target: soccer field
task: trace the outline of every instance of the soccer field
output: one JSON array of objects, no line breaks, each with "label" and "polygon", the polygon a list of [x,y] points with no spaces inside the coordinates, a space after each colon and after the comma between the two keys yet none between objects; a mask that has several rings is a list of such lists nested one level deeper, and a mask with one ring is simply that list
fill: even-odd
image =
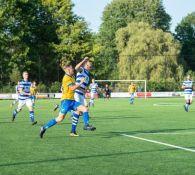
[{"label": "soccer field", "polygon": [[69,116],[64,122],[48,130],[42,139],[39,138],[40,126],[58,114],[52,111],[54,104],[59,102],[59,100],[38,100],[36,104],[35,114],[39,125],[31,126],[26,108],[19,114],[14,123],[11,122],[12,109],[10,106],[11,101],[0,101],[1,105],[0,112],[0,175],[52,175],[56,174],[77,175],[157,175],[192,175],[195,171],[195,105],[192,105],[189,113],[186,113],[183,108],[184,98],[179,98],[175,99],[136,99],[135,104],[130,106],[127,99],[111,99],[109,102],[102,99],[96,101],[95,107],[89,112],[92,114],[91,123],[97,127],[97,130],[93,132],[82,130],[83,124],[81,118],[78,127],[79,137],[69,137],[69,132],[71,128],[71,124]]}]

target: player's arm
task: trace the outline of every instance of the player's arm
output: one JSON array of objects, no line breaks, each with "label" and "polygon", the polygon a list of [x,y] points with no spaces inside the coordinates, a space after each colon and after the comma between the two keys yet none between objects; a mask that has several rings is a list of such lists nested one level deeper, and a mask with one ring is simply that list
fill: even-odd
[{"label": "player's arm", "polygon": [[85,78],[83,78],[81,79],[79,84],[71,84],[73,83],[68,84],[69,88],[73,91],[77,89],[82,85],[85,80]]},{"label": "player's arm", "polygon": [[82,71],[81,67],[82,67],[84,63],[85,63],[90,59],[87,57],[85,57],[82,61],[75,66],[75,70],[78,72]]},{"label": "player's arm", "polygon": [[184,89],[186,88],[185,84],[183,83],[181,88]]},{"label": "player's arm", "polygon": [[30,93],[28,93],[24,92],[22,87],[19,87],[19,94],[24,95],[30,95]]}]

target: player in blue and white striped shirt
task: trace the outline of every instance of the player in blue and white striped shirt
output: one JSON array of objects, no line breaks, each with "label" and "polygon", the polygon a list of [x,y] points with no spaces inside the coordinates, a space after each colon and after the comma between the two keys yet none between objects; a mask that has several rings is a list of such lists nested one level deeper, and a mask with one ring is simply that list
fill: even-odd
[{"label": "player in blue and white striped shirt", "polygon": [[94,106],[94,100],[96,94],[97,96],[98,90],[98,85],[95,81],[95,79],[92,79],[92,82],[89,87],[90,91],[90,97],[89,106]]},{"label": "player in blue and white striped shirt", "polygon": [[[85,97],[86,90],[89,85],[90,81],[90,71],[92,68],[92,63],[90,62],[88,57],[87,57],[82,60],[84,61],[82,61],[76,65],[75,70],[77,71],[76,80],[76,84],[79,84],[81,80],[82,79],[84,78],[85,80],[80,86],[79,88],[75,90],[75,94],[74,95],[75,101],[79,102],[80,103],[85,106],[87,106],[87,103]],[[90,125],[89,124],[89,118],[86,118],[86,116],[83,116],[84,126],[84,128],[82,129],[92,131],[96,129],[94,126]]]},{"label": "player in blue and white striped shirt", "polygon": [[190,75],[188,75],[187,78],[187,80],[183,82],[182,87],[183,90],[184,88],[184,93],[186,104],[184,106],[185,111],[187,112],[189,111],[189,107],[192,103],[192,96],[193,86],[193,82],[190,77]]},{"label": "player in blue and white striped shirt", "polygon": [[29,110],[29,114],[32,124],[33,125],[37,124],[37,121],[34,120],[34,112],[33,105],[31,97],[30,89],[31,85],[31,82],[29,81],[28,80],[29,75],[27,71],[23,72],[22,77],[23,75],[23,80],[19,82],[18,88],[19,94],[18,98],[19,102],[18,100],[18,105],[17,109],[14,110],[13,114],[12,121],[14,121],[17,115],[22,109],[25,104]]}]

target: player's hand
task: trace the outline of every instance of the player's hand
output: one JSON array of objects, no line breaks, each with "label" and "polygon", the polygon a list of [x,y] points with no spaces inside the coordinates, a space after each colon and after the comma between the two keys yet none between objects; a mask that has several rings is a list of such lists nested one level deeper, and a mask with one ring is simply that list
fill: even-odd
[{"label": "player's hand", "polygon": [[89,57],[85,57],[83,61],[85,62],[89,61]]},{"label": "player's hand", "polygon": [[81,83],[85,82],[85,78],[83,78],[80,80],[80,84],[83,84]]}]

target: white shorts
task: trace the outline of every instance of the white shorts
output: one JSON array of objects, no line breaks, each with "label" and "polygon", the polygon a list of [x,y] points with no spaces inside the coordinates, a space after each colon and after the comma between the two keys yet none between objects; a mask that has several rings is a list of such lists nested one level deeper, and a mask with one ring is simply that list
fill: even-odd
[{"label": "white shorts", "polygon": [[18,109],[20,109],[20,111],[25,104],[28,108],[32,108],[33,107],[33,103],[31,99],[27,99],[25,100],[19,100],[18,103]]},{"label": "white shorts", "polygon": [[87,102],[84,95],[81,95],[77,93],[75,93],[74,96],[75,101],[80,103],[85,106],[87,106]]},{"label": "white shorts", "polygon": [[185,98],[185,100],[192,100],[192,94],[184,94]]},{"label": "white shorts", "polygon": [[92,93],[91,91],[90,96],[90,98],[93,99],[95,98],[96,93]]}]

